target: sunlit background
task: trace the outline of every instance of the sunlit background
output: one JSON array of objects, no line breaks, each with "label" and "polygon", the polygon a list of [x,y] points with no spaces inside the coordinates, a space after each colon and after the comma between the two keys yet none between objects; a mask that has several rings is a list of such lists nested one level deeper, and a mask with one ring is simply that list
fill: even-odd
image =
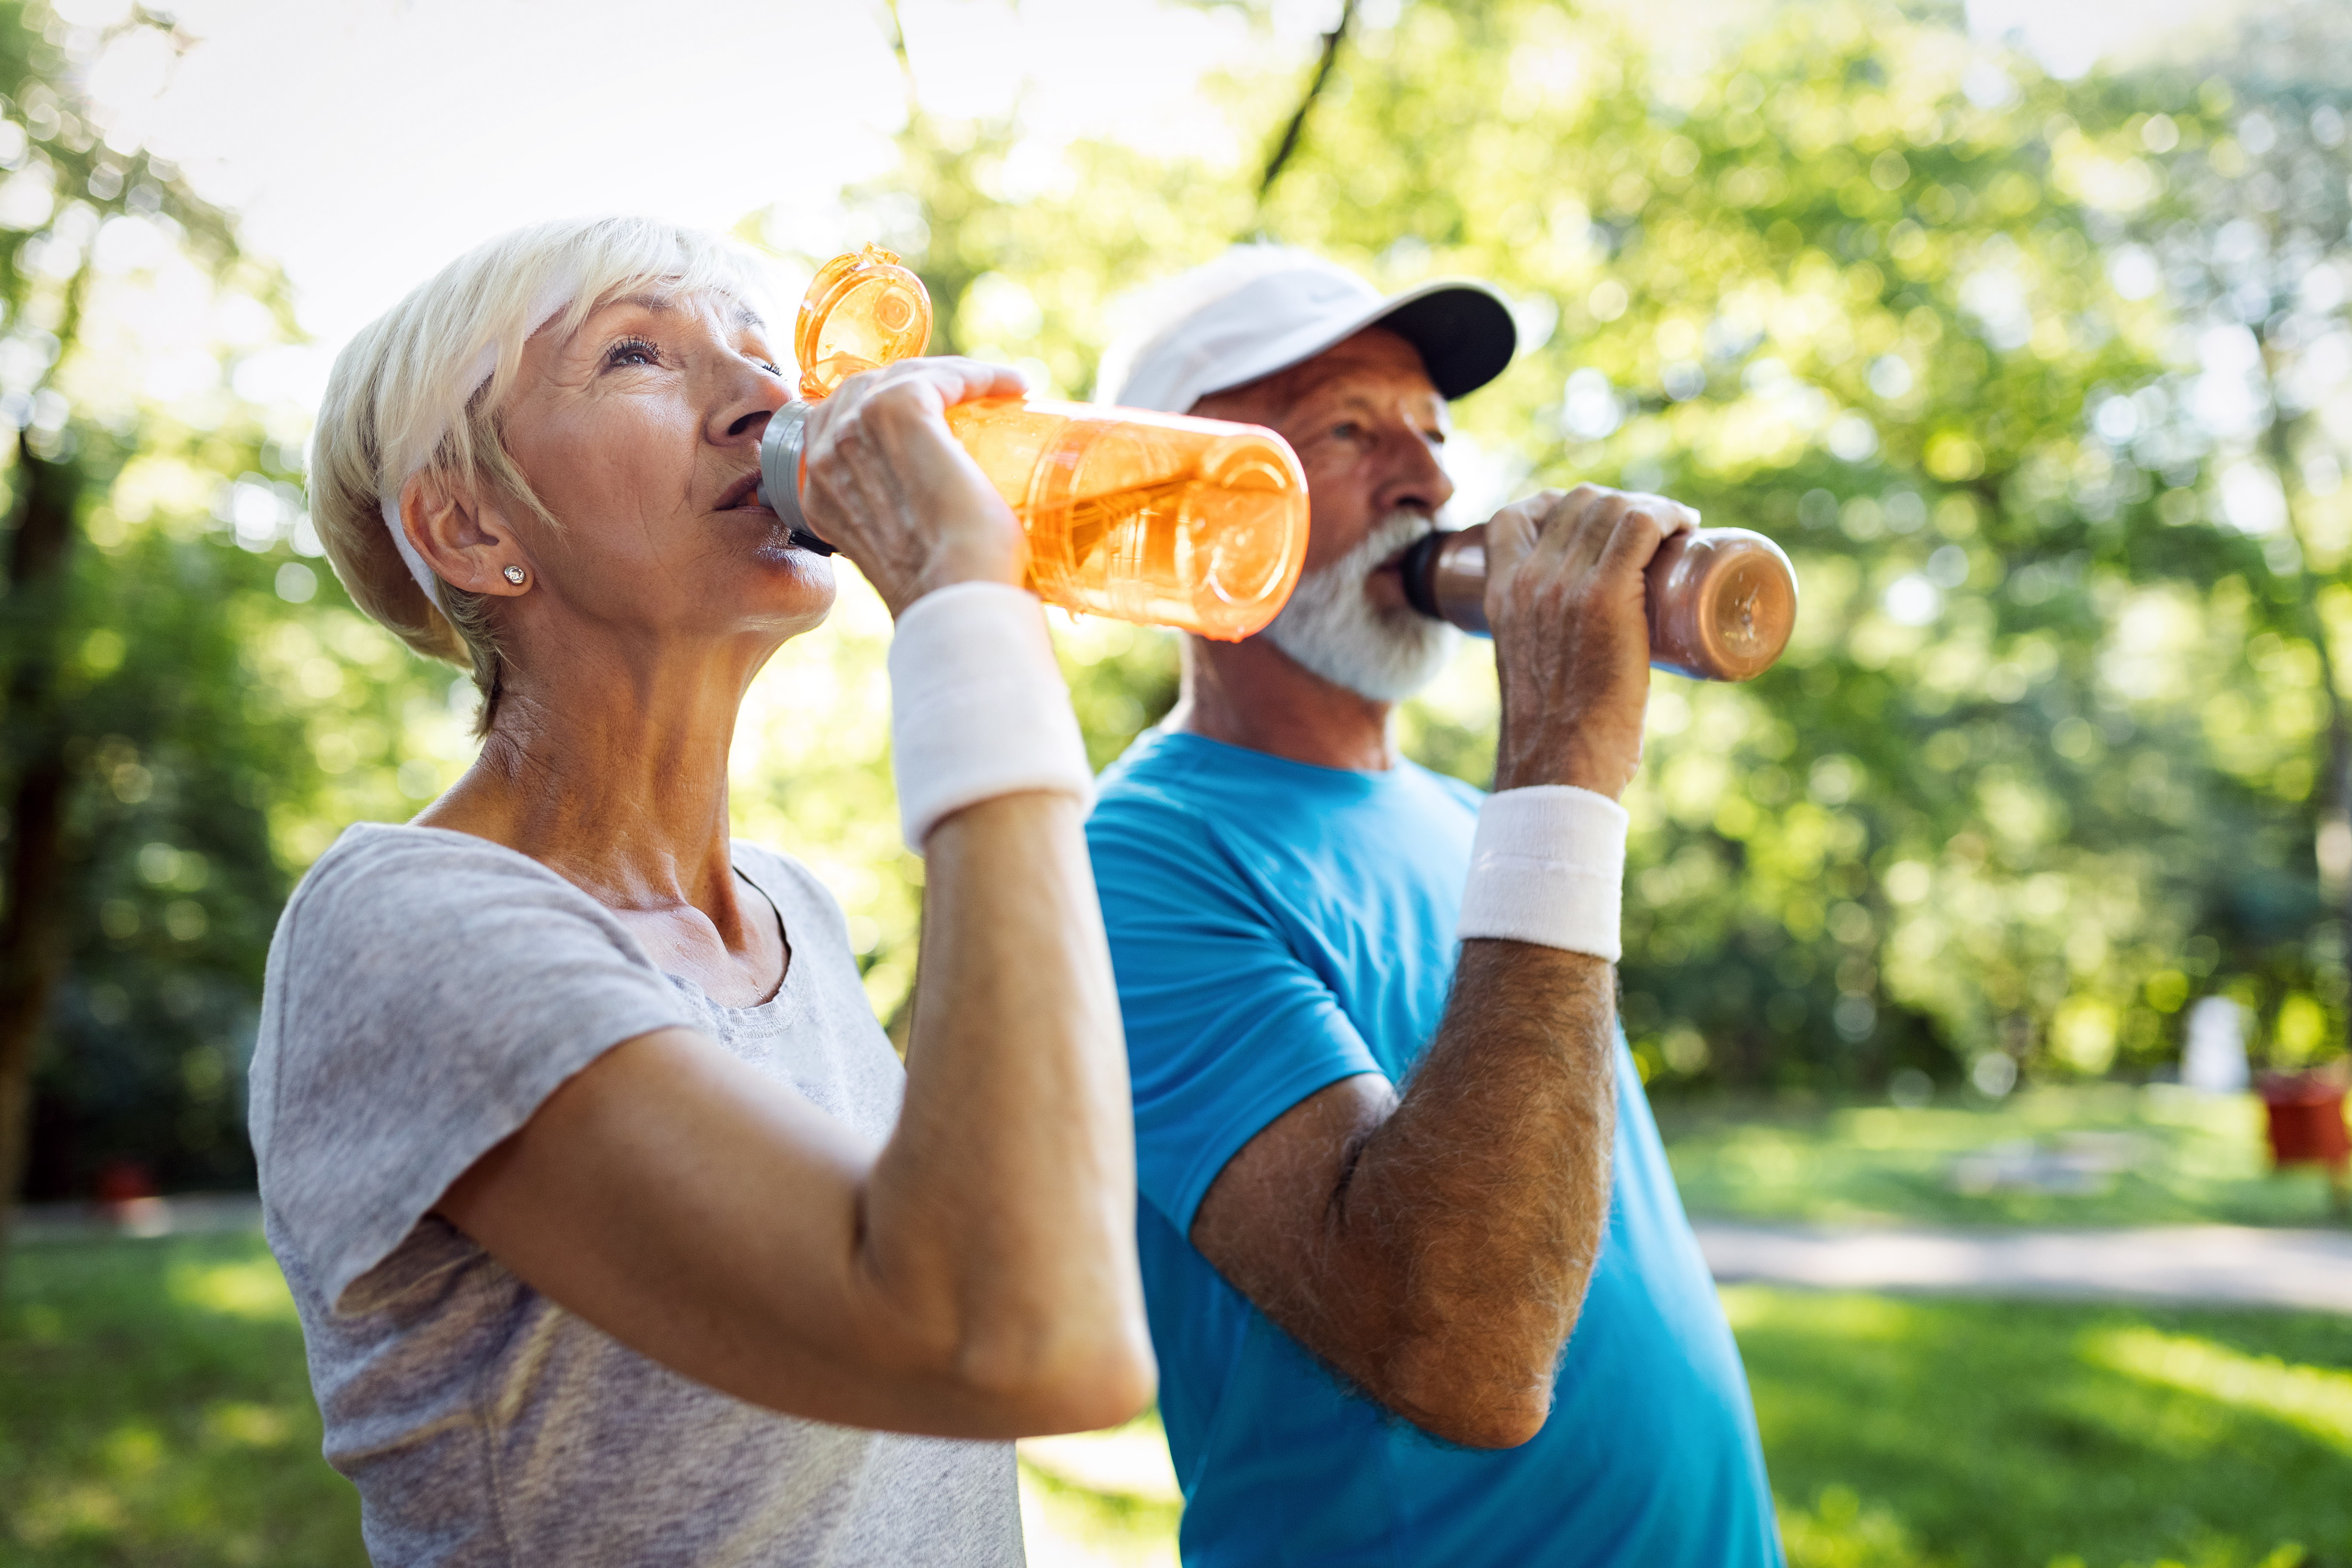
[{"label": "sunlit background", "polygon": [[[1022,364],[1041,389],[1084,396],[1128,292],[1256,235],[1321,247],[1389,287],[1466,272],[1514,300],[1526,352],[1508,375],[1458,407],[1459,521],[1534,486],[1586,479],[1663,489],[1782,540],[1804,584],[1800,632],[1781,667],[1746,689],[1657,682],[1630,861],[1623,1018],[1696,1214],[1769,1222],[2313,1225],[2326,1212],[2315,1176],[2265,1177],[2258,1106],[2179,1084],[2190,1019],[2259,1072],[2324,1070],[2345,1055],[2352,861],[2352,13],[2340,4],[1676,0],[1064,0],[557,5],[543,0],[190,0],[167,17],[106,0],[0,1],[0,419],[13,429],[5,617],[7,901],[0,925],[0,1157],[36,1204],[251,1188],[241,1100],[267,939],[287,889],[348,823],[410,815],[467,765],[472,691],[352,612],[307,519],[303,449],[330,363],[348,334],[468,246],[532,217],[635,209],[730,231],[768,257],[782,300],[834,250],[878,239],[923,273],[940,310],[937,346]],[[1731,1298],[1798,1563],[2310,1563],[2352,1559],[2352,1356],[2335,1321],[2097,1316],[1853,1297],[1820,1307],[1750,1285]],[[283,1290],[250,1239],[183,1239],[137,1253],[26,1244],[0,1326],[0,1543],[48,1563],[355,1561],[350,1491],[322,1468]],[[895,1023],[911,982],[920,866],[899,848],[887,763],[886,614],[853,581],[831,625],[787,649],[756,687],[736,763],[737,829],[806,858],[841,896],[877,1015]],[[1175,1500],[1150,1426],[1030,1455],[1036,1560],[1171,1562]],[[1096,763],[1107,763],[1173,700],[1176,653],[1166,633],[1056,616],[1056,635]],[[1414,757],[1484,784],[1496,718],[1490,659],[1476,647],[1402,719]],[[1889,1390],[1948,1392],[1931,1419]]]}]

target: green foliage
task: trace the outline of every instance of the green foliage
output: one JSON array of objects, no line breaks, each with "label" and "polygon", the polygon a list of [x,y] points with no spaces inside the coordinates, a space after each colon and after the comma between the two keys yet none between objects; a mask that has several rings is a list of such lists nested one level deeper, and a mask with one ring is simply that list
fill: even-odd
[{"label": "green foliage", "polygon": [[[2207,986],[2233,973],[2341,995],[2341,969],[2308,861],[2315,711],[2308,691],[2254,668],[2287,647],[2256,640],[2284,616],[2259,542],[2232,530],[2164,521],[2200,479],[2202,451],[2116,449],[2090,421],[2112,395],[2178,378],[2159,303],[2122,296],[2099,262],[2134,187],[2128,162],[2154,85],[2059,83],[1931,16],[1848,4],[1780,9],[1694,67],[1551,5],[1418,5],[1346,68],[1349,81],[1275,199],[1269,224],[1401,282],[1424,272],[1474,272],[1559,310],[1550,335],[1505,382],[1464,407],[1465,427],[1553,485],[1591,479],[1664,491],[1784,540],[1805,587],[1799,637],[1781,667],[1740,690],[1659,682],[1629,898],[1626,1021],[1661,1066],[1678,1030],[1688,1040],[1669,1074],[1782,1085],[1865,1081],[1906,1062],[1942,1073],[2000,1048],[2055,1077],[2158,1059],[2173,1047],[2168,1016],[2145,995],[2159,973]],[[2284,731],[2258,772],[2208,717],[2234,700],[2250,732]]]},{"label": "green foliage", "polygon": [[[2342,1049],[2352,850],[2339,639],[2352,629],[2347,201],[2341,16],[2293,4],[2229,40],[2243,56],[2166,61],[2067,83],[1964,33],[1952,8],[1861,0],[1742,10],[1704,38],[1646,31],[1643,14],[1515,0],[1364,7],[1281,178],[1257,204],[1264,152],[1297,109],[1305,63],[1278,55],[1205,90],[1229,109],[1238,146],[1169,155],[1035,134],[1018,109],[982,123],[940,117],[910,89],[897,170],[845,197],[831,234],[753,214],[740,232],[802,268],[868,237],[898,248],[933,289],[940,347],[1025,364],[1045,391],[1083,395],[1127,294],[1252,232],[1320,247],[1393,287],[1458,270],[1494,279],[1518,300],[1528,353],[1506,379],[1461,405],[1454,453],[1466,508],[1582,479],[1664,489],[1783,540],[1805,585],[1799,637],[1780,668],[1739,689],[1658,679],[1632,850],[1624,1018],[1651,1085],[1849,1091],[1918,1068],[1950,1084],[1997,1053],[2049,1083],[2160,1068],[2197,996],[2231,994],[2258,1019],[2257,1055],[2290,1066]],[[433,672],[354,616],[316,561],[296,485],[305,415],[234,391],[287,331],[279,285],[159,163],[99,142],[70,88],[80,37],[37,8],[0,40],[0,88],[27,143],[0,196],[1,239],[0,408],[31,419],[35,448],[81,465],[87,538],[57,647],[89,668],[76,714],[74,954],[44,1070],[44,1187],[71,1188],[109,1152],[162,1152],[175,1181],[234,1179],[237,1076],[275,900],[348,820],[400,816],[449,783],[470,752]],[[834,625],[787,649],[754,689],[735,773],[737,827],[807,858],[841,896],[877,1009],[897,1016],[913,978],[921,866],[898,844],[887,770],[879,609],[850,574]],[[1106,763],[1173,701],[1178,658],[1166,634],[1079,621],[1056,630],[1093,759]],[[1412,754],[1477,783],[1491,768],[1492,676],[1476,648],[1400,718]]]},{"label": "green foliage", "polygon": [[64,949],[64,969],[35,1077],[33,1192],[79,1192],[106,1158],[135,1155],[170,1184],[226,1186],[251,1181],[242,1091],[268,938],[291,880],[353,816],[389,815],[439,786],[438,771],[397,772],[436,738],[440,688],[341,598],[302,511],[299,479],[302,418],[236,392],[240,371],[288,341],[291,322],[280,278],[237,250],[231,219],[191,193],[167,162],[109,144],[74,76],[101,40],[33,5],[0,6],[0,422],[24,431],[25,457],[0,465],[14,497],[0,552],[26,519],[28,460],[58,485],[72,522],[59,578],[19,581],[0,607],[8,710],[0,719],[0,784],[11,791],[46,762],[64,766],[64,897],[41,918]]},{"label": "green foliage", "polygon": [[[2344,139],[2324,142],[2336,84],[2222,89],[2174,68],[2063,83],[2011,52],[1970,41],[1948,11],[1860,1],[1759,9],[1710,39],[1654,38],[1598,10],[1424,0],[1349,41],[1264,209],[1252,207],[1255,167],[1080,143],[1043,157],[1013,120],[974,126],[911,115],[899,173],[850,205],[931,281],[944,345],[1027,363],[1059,391],[1083,390],[1125,293],[1252,230],[1320,248],[1396,287],[1450,271],[1492,278],[1520,301],[1528,352],[1506,379],[1462,405],[1454,449],[1474,504],[1586,479],[1666,491],[1783,540],[1805,585],[1799,635],[1782,666],[1742,689],[1657,681],[1645,783],[1636,788],[1624,1016],[1654,1082],[1838,1087],[1920,1067],[1949,1082],[1994,1052],[2052,1081],[2168,1061],[2184,1004],[2209,991],[2238,995],[2263,1022],[2256,1047],[2284,1065],[2339,1052],[2347,984],[2338,887],[2319,875],[2337,690],[2329,639],[2352,604],[2338,580],[2352,514],[2343,493],[2298,485],[2290,535],[2248,531],[2229,509],[2274,423],[2237,439],[2204,417],[2218,385],[2192,332],[2205,294],[2164,292],[2191,251],[2281,342],[2303,345],[2304,421],[2285,439],[2304,471],[2324,477],[2352,445],[2341,389]],[[1402,720],[1415,756],[1483,784],[1492,750],[1492,682],[1476,653]],[[2277,286],[2257,307],[2236,261],[2200,238],[2231,200],[2301,211],[2277,194],[2326,186],[2307,224],[2261,237]],[[2216,148],[2240,148],[2249,95],[2270,91],[2288,157],[2270,186],[2212,181]],[[1273,134],[1297,106],[1286,72],[1225,84],[1238,120]],[[783,250],[795,244],[772,216],[751,227]]]}]

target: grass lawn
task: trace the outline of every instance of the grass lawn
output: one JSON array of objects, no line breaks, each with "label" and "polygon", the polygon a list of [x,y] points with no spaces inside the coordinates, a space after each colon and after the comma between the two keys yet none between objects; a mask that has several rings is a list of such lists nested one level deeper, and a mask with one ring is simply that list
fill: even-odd
[{"label": "grass lawn", "polygon": [[2211,1568],[2352,1563],[2352,1319],[2315,1314],[2196,1310],[1819,1294],[1739,1285],[1723,1292],[1746,1361],[1790,1558],[1802,1568],[2030,1568],[2168,1563]]},{"label": "grass lawn", "polygon": [[24,1244],[14,1250],[0,1321],[0,1563],[176,1568],[238,1564],[365,1568],[356,1492],[319,1457],[321,1435],[291,1299],[258,1234]]},{"label": "grass lawn", "polygon": [[[1795,1568],[2117,1568],[2168,1563],[2200,1568],[2352,1565],[2352,1320],[2326,1316],[1912,1300],[1737,1287],[1724,1296],[1748,1366]],[[361,1563],[355,1495],[322,1463],[292,1306],[257,1236],[236,1235],[142,1241],[51,1241],[18,1247],[0,1321],[0,1563],[319,1568]],[[1171,1564],[1175,1510],[1151,1478],[1150,1419],[1089,1451],[1084,1444],[1043,1451],[1024,1477],[1033,1562],[1042,1568],[1084,1563]]]},{"label": "grass lawn", "polygon": [[[2307,1226],[2331,1224],[2326,1182],[2315,1166],[2270,1173],[2261,1106],[2250,1097],[2211,1097],[2164,1086],[2097,1085],[2082,1089],[2024,1090],[1998,1104],[1977,1100],[1914,1109],[1877,1106],[1807,1109],[1780,1102],[1663,1100],[1656,1107],[1661,1131],[1686,1205],[1694,1217],[1835,1224],[1907,1223],[1960,1226],[2127,1226],[2199,1223]],[[2080,1192],[2029,1190],[2000,1180],[2002,1156],[2037,1156],[2045,1168],[2074,1158],[2116,1168],[2083,1173]]]}]

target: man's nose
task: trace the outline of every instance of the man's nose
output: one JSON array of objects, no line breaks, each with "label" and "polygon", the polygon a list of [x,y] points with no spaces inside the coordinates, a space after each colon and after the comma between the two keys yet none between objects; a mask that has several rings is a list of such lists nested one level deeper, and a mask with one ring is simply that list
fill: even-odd
[{"label": "man's nose", "polygon": [[1436,447],[1417,431],[1410,431],[1393,448],[1390,472],[1383,477],[1376,500],[1382,514],[1402,510],[1417,510],[1434,515],[1454,494],[1454,487],[1442,464]]}]

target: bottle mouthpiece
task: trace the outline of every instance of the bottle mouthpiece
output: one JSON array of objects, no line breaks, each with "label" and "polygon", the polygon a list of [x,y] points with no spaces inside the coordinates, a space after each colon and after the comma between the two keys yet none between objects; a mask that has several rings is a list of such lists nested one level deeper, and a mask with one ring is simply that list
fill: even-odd
[{"label": "bottle mouthpiece", "polygon": [[835,548],[810,530],[800,502],[801,483],[804,473],[804,434],[811,404],[793,400],[772,414],[759,448],[761,480],[756,499],[774,512],[786,526],[792,544],[826,556],[835,553]]},{"label": "bottle mouthpiece", "polygon": [[850,376],[924,352],[933,321],[929,298],[919,277],[899,264],[897,255],[869,243],[857,251],[836,256],[821,268],[804,294],[794,321],[794,356],[801,368],[800,398],[773,414],[761,440],[760,500],[783,520],[793,545],[830,556],[835,548],[810,529],[799,503],[804,470],[804,428],[811,404],[827,396]]}]

